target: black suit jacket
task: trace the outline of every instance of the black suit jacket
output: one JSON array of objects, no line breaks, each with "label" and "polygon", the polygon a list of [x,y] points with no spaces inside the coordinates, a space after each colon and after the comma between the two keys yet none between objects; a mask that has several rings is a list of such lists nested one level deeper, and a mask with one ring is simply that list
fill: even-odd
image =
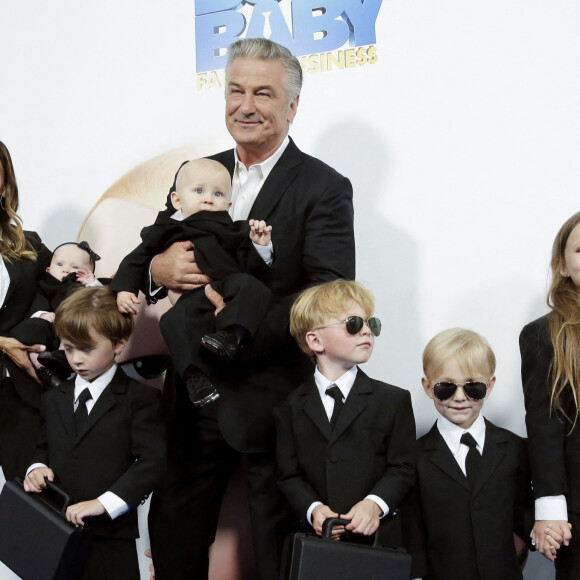
[{"label": "black suit jacket", "polygon": [[106,491],[114,492],[131,507],[130,511],[112,521],[107,514],[87,519],[87,525],[99,535],[118,538],[138,538],[137,513],[136,508],[160,482],[165,470],[165,443],[160,417],[160,394],[157,389],[144,385],[126,376],[122,369],[118,368],[111,382],[105,389],[95,404],[82,431],[77,436],[74,421],[74,379],[63,383],[62,388],[49,389],[43,397],[41,413],[43,421],[36,452],[30,463],[44,463],[55,472],[55,482],[70,494],[73,503],[95,499]]},{"label": "black suit jacket", "polygon": [[[37,253],[36,261],[23,259],[19,260],[5,261],[10,280],[6,297],[0,309],[0,335],[9,336],[11,329],[28,316],[31,305],[38,288],[38,280],[45,272],[50,263],[52,253],[43,245],[38,235],[34,232],[25,231],[26,240]],[[10,359],[4,357],[3,361],[9,372],[16,390],[21,399],[31,406],[40,408],[41,387],[23,371],[18,368]]]},{"label": "black suit jacket", "polygon": [[[312,364],[298,348],[288,331],[290,308],[298,292],[308,286],[340,278],[354,279],[355,273],[352,191],[350,181],[319,160],[303,153],[291,141],[262,186],[248,218],[264,220],[274,228],[276,259],[275,267],[260,278],[271,291],[274,298],[260,328],[251,341],[250,350],[228,369],[215,369],[220,375],[211,375],[221,396],[216,406],[220,429],[228,444],[238,451],[247,453],[269,451],[273,444],[272,408],[312,373]],[[185,390],[179,383],[176,389],[165,389],[170,424],[174,419],[181,437],[191,441],[193,436],[190,430],[195,421]],[[234,151],[230,150],[211,157],[226,166],[232,175],[234,170]]]},{"label": "black suit jacket", "polygon": [[[520,335],[521,369],[525,405],[531,469],[535,498],[565,494],[569,511],[580,514],[580,429],[577,425],[572,429],[572,424],[550,408],[551,381],[549,376],[553,353],[549,329],[549,315],[545,315],[525,326]],[[574,417],[574,406],[570,404],[570,415]]]},{"label": "black suit jacket", "polygon": [[482,459],[473,490],[435,424],[429,432],[418,440],[417,485],[402,507],[402,517],[405,528],[408,547],[414,557],[412,577],[421,576],[429,580],[521,580],[522,575],[517,561],[513,536],[514,531],[524,540],[528,540],[533,524],[531,489],[525,442],[522,438],[486,420],[486,433]]},{"label": "black suit jacket", "polygon": [[394,511],[411,488],[415,479],[415,425],[409,391],[371,379],[359,369],[354,383],[332,431],[313,377],[293,392],[274,412],[276,425],[279,486],[302,522],[306,523],[307,510],[313,502],[320,501],[340,514],[345,514],[357,503],[370,494],[376,495],[387,503],[390,513]]}]

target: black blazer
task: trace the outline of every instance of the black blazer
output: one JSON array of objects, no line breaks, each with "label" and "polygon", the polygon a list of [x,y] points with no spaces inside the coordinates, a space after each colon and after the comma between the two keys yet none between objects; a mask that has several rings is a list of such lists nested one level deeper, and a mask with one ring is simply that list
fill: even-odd
[{"label": "black blazer", "polygon": [[[550,410],[551,383],[549,375],[553,352],[549,329],[548,314],[524,326],[520,336],[521,370],[525,407],[531,469],[535,498],[562,494],[566,496],[569,511],[580,514],[580,429],[577,425],[572,429],[571,423]],[[572,417],[574,412],[571,405]]]},{"label": "black blazer", "polygon": [[[291,140],[262,187],[248,218],[265,220],[273,229],[276,258],[275,266],[260,279],[273,293],[272,303],[260,328],[250,343],[250,350],[228,369],[220,368],[221,376],[211,375],[221,396],[216,407],[220,429],[228,444],[239,452],[267,452],[273,446],[273,429],[272,408],[312,373],[312,364],[298,348],[288,331],[290,308],[298,292],[308,286],[338,278],[355,279],[355,257],[353,223],[352,189],[350,181],[319,160],[302,153]],[[196,422],[183,385],[164,390],[170,423],[174,420],[182,437],[190,441],[194,438],[190,430]],[[211,157],[226,166],[231,174],[234,170],[234,150],[229,150]]]},{"label": "black blazer", "polygon": [[56,483],[71,495],[73,503],[95,499],[106,491],[114,492],[131,507],[130,511],[112,521],[107,514],[88,519],[86,524],[99,535],[118,538],[138,538],[137,514],[136,508],[160,482],[165,470],[165,444],[160,414],[160,392],[129,378],[119,367],[111,382],[105,389],[95,404],[81,433],[77,437],[74,422],[74,379],[63,383],[62,387],[49,390],[43,395],[41,432],[36,451],[30,463],[44,463],[54,471]]},{"label": "black blazer", "polygon": [[345,514],[357,503],[370,494],[376,495],[385,501],[391,513],[396,509],[415,481],[415,424],[409,391],[371,379],[359,369],[353,386],[347,398],[332,432],[320,396],[313,378],[290,394],[286,401],[274,410],[277,440],[277,454],[279,473],[279,486],[302,522],[306,523],[307,510],[313,502],[320,501],[340,514]]},{"label": "black blazer", "polygon": [[518,436],[486,420],[486,434],[481,463],[473,490],[435,424],[428,433],[418,440],[417,485],[403,505],[402,516],[408,548],[414,558],[412,577],[421,576],[428,580],[521,580],[522,576],[517,560],[513,536],[514,532],[527,541],[533,526],[532,501],[525,441]]},{"label": "black blazer", "polygon": [[[38,281],[45,272],[50,263],[52,253],[43,245],[39,236],[35,232],[25,231],[26,240],[37,253],[36,261],[23,259],[10,261],[4,260],[10,278],[10,282],[5,300],[0,309],[0,336],[10,336],[10,330],[30,314],[31,305],[38,289]],[[22,400],[35,408],[39,408],[42,390],[40,386],[23,371],[18,368],[7,356],[2,359],[12,378],[15,389]]]}]

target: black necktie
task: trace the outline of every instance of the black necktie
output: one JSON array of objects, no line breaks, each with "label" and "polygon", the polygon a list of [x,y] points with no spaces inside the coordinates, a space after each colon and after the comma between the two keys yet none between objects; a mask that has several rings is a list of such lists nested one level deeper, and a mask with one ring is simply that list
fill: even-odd
[{"label": "black necktie", "polygon": [[343,396],[338,386],[333,384],[326,389],[325,393],[330,396],[334,399],[334,405],[332,415],[330,419],[330,424],[332,430],[336,423],[339,414],[344,404],[343,401]]},{"label": "black necktie", "polygon": [[78,435],[81,431],[88,418],[88,411],[86,405],[87,401],[92,398],[89,388],[85,388],[80,394],[78,398],[78,403],[77,408],[74,415],[76,431]]},{"label": "black necktie", "polygon": [[469,450],[467,454],[465,464],[467,478],[472,487],[473,486],[481,460],[481,455],[477,449],[477,443],[470,433],[467,432],[462,435],[460,442],[468,446]]}]

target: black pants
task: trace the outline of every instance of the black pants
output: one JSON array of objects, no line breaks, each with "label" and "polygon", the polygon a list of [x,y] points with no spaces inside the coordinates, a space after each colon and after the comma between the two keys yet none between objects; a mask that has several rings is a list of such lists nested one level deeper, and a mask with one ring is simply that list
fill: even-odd
[{"label": "black pants", "polygon": [[17,476],[24,478],[26,470],[30,465],[38,437],[40,426],[40,410],[23,401],[16,391],[11,378],[4,378],[0,383],[0,461],[6,480],[11,480]]},{"label": "black pants", "polygon": [[94,541],[89,557],[84,568],[81,580],[140,580],[140,574],[136,547],[136,543],[134,539],[122,539],[106,538],[97,536]]},{"label": "black pants", "polygon": [[232,449],[222,437],[212,408],[203,410],[198,414],[196,441],[187,442],[187,448],[170,448],[169,468],[161,486],[153,493],[149,516],[149,526],[153,559],[157,580],[207,579],[209,562],[208,551],[215,538],[220,507],[229,478],[238,462],[242,467],[248,490],[253,542],[259,577],[263,580],[277,580],[283,540],[291,528],[292,517],[276,486],[276,468],[273,453],[242,454]]},{"label": "black pants", "polygon": [[568,547],[563,546],[558,550],[555,564],[556,566],[556,580],[576,580],[580,579],[580,515],[573,513],[569,513],[569,521],[572,525],[572,538]]}]

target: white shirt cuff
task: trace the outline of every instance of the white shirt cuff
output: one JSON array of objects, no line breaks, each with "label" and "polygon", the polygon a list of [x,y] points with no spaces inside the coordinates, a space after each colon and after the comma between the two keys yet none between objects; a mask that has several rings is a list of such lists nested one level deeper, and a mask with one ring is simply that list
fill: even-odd
[{"label": "white shirt cuff", "polygon": [[164,287],[162,286],[161,286],[155,289],[153,289],[153,281],[151,273],[151,267],[153,262],[157,256],[154,256],[151,260],[149,264],[149,296],[153,296],[159,292]]},{"label": "white shirt cuff", "polygon": [[86,284],[86,287],[97,287],[102,286],[101,282],[97,279],[95,277],[95,280],[93,282]]},{"label": "white shirt cuff", "polygon": [[112,492],[108,491],[103,494],[97,498],[102,504],[112,520],[121,515],[125,513],[130,509],[128,505],[118,496]]},{"label": "white shirt cuff", "polygon": [[315,507],[320,506],[318,505],[323,505],[322,502],[317,501],[312,503],[307,512],[307,520],[311,526],[313,526],[312,521],[312,513]]},{"label": "white shirt cuff", "polygon": [[47,311],[38,311],[34,313],[29,317],[32,318],[38,318],[43,314],[45,314],[49,312]]},{"label": "white shirt cuff", "polygon": [[564,495],[559,495],[557,496],[545,496],[535,500],[535,520],[557,520],[568,521],[567,504],[566,499]]},{"label": "white shirt cuff", "polygon": [[33,463],[27,470],[25,476],[28,476],[29,473],[35,469],[39,467],[47,467],[45,464],[41,463]]},{"label": "white shirt cuff", "polygon": [[389,508],[385,502],[379,497],[371,494],[371,495],[366,496],[365,499],[368,499],[374,501],[379,507],[382,511],[383,512],[381,516],[378,517],[381,519],[386,516],[390,512]]},{"label": "white shirt cuff", "polygon": [[273,246],[272,242],[266,246],[260,245],[252,242],[256,250],[262,259],[263,259],[267,266],[271,266],[273,262]]}]

